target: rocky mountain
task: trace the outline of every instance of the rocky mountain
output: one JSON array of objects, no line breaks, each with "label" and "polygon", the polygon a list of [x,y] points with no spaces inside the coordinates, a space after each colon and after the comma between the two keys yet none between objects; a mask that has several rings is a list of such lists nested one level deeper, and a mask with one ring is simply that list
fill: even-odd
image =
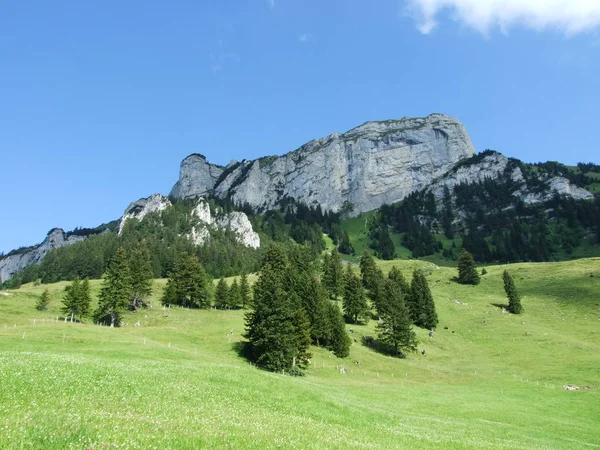
[{"label": "rocky mountain", "polygon": [[170,195],[177,199],[185,199],[211,195],[222,198],[228,198],[239,204],[248,204],[258,211],[275,207],[281,199],[288,197],[309,205],[319,204],[323,210],[339,211],[346,205],[352,205],[354,214],[375,209],[384,204],[397,202],[412,192],[426,187],[431,181],[447,172],[459,161],[475,153],[466,129],[458,120],[439,114],[433,114],[425,118],[409,118],[379,122],[368,122],[343,134],[335,133],[325,138],[311,141],[294,151],[279,157],[275,156],[240,162],[221,167],[208,163],[205,157],[198,154],[191,155],[181,162],[180,176]]},{"label": "rocky mountain", "polygon": [[54,228],[48,234],[42,243],[36,246],[29,248],[14,251],[5,256],[0,259],[0,281],[4,281],[10,278],[13,274],[31,264],[39,264],[43,258],[50,250],[72,244],[86,238],[83,236],[66,234],[61,228]]}]

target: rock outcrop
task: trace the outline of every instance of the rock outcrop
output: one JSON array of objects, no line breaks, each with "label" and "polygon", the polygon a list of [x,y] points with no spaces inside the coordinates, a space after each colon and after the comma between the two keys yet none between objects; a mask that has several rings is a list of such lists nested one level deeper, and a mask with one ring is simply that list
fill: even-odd
[{"label": "rock outcrop", "polygon": [[59,228],[54,228],[48,234],[44,241],[38,245],[20,252],[14,252],[5,256],[0,259],[0,280],[5,281],[12,277],[18,271],[31,264],[39,264],[43,258],[50,250],[66,246],[85,239],[85,236],[69,235]]},{"label": "rock outcrop", "polygon": [[208,194],[223,198],[229,197],[235,202],[248,204],[257,210],[273,207],[282,199],[288,197],[309,204],[320,204],[324,210],[340,211],[346,205],[352,205],[354,213],[372,210],[384,204],[399,201],[412,192],[424,188],[434,179],[444,174],[459,161],[474,154],[474,149],[465,128],[458,120],[439,114],[433,114],[425,118],[409,118],[379,122],[368,122],[343,134],[335,133],[325,138],[311,141],[297,150],[280,157],[275,156],[231,164],[226,168],[209,164],[202,155],[191,155],[182,162],[179,180],[170,194],[179,199],[199,197]]},{"label": "rock outcrop", "polygon": [[573,184],[567,178],[556,176],[548,176],[540,175],[546,187],[545,189],[536,189],[535,192],[528,188],[526,180],[523,173],[517,164],[511,164],[511,160],[498,152],[489,151],[482,159],[471,164],[460,164],[435,181],[426,190],[432,192],[438,202],[443,199],[445,186],[452,193],[456,185],[467,183],[479,183],[487,179],[497,179],[503,177],[507,172],[516,187],[512,194],[529,204],[540,203],[551,199],[556,194],[569,196],[577,200],[590,200],[594,198],[592,193]]},{"label": "rock outcrop", "polygon": [[130,204],[125,211],[123,216],[121,217],[117,231],[120,236],[127,220],[132,219],[142,220],[147,214],[154,212],[160,212],[172,205],[169,199],[159,194],[154,194],[149,197],[138,200]]}]

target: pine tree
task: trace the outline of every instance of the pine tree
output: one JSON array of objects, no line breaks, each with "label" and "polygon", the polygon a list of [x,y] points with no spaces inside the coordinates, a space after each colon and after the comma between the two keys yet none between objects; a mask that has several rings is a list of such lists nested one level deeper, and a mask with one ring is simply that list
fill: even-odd
[{"label": "pine tree", "polygon": [[229,300],[230,302],[229,293],[229,289],[223,276],[219,281],[216,287],[215,296],[215,307],[219,309],[225,309],[229,307]]},{"label": "pine tree", "polygon": [[89,312],[91,304],[91,299],[89,279],[85,278],[80,286],[79,299],[79,310],[80,320],[85,316],[87,316]]},{"label": "pine tree", "polygon": [[348,262],[345,277],[343,297],[343,309],[346,319],[356,324],[360,318],[361,319],[368,320],[368,306],[363,287],[359,278],[353,274],[351,264]]},{"label": "pine tree", "polygon": [[252,360],[258,365],[268,370],[275,371],[292,370],[294,366],[304,367],[310,357],[309,351],[310,341],[310,324],[302,306],[301,301],[293,290],[293,281],[290,276],[291,270],[284,253],[280,246],[271,246],[266,253],[263,266],[258,279],[254,286],[254,298],[251,304],[251,308],[246,314],[246,331],[245,336],[248,340],[249,353]]},{"label": "pine tree", "polygon": [[360,268],[362,283],[364,287],[367,291],[372,291],[376,289],[376,284],[379,282],[377,274],[377,267],[373,258],[366,247],[360,260]]},{"label": "pine tree", "polygon": [[153,272],[151,259],[146,245],[138,245],[130,252],[129,259],[130,272],[132,287],[131,310],[137,310],[139,306],[146,307],[144,299],[152,294]]},{"label": "pine tree", "polygon": [[250,289],[247,276],[246,273],[242,273],[241,277],[240,278],[240,286],[241,304],[242,308],[246,308],[250,301]]},{"label": "pine tree", "polygon": [[[328,313],[328,305],[330,305],[327,292],[315,274],[310,276],[307,289],[307,294],[304,298],[304,307],[310,322],[311,330],[311,338],[316,345],[328,345],[332,338],[331,329]],[[336,308],[339,315],[339,308]]]},{"label": "pine tree", "polygon": [[471,253],[470,253],[465,249],[463,249],[460,254],[458,261],[458,282],[461,284],[465,284],[476,285],[480,283],[480,277],[476,270],[475,266],[475,262]]},{"label": "pine tree", "polygon": [[412,320],[417,326],[428,329],[432,329],[436,327],[438,323],[438,319],[433,298],[427,280],[421,270],[416,269],[413,273],[410,292],[410,297],[411,301],[407,302],[409,306],[410,314]]},{"label": "pine tree", "polygon": [[347,231],[344,231],[341,235],[340,244],[339,242],[338,248],[339,252],[345,254],[350,255],[354,255],[355,251],[350,241],[349,236]]},{"label": "pine tree", "polygon": [[379,258],[383,260],[392,260],[395,255],[395,247],[390,237],[388,227],[382,220],[380,228],[378,247],[377,249]]},{"label": "pine tree", "polygon": [[49,301],[50,303],[50,298],[48,289],[45,289],[39,299],[37,300],[36,305],[36,309],[40,311],[44,311],[48,309]]},{"label": "pine tree", "polygon": [[410,291],[410,286],[406,280],[402,273],[397,266],[393,266],[388,274],[388,279],[394,282],[405,296],[409,295]]},{"label": "pine tree", "polygon": [[241,294],[240,283],[239,285],[236,277],[233,281],[229,289],[229,307],[234,309],[238,309],[242,303],[242,298]]},{"label": "pine tree", "polygon": [[385,307],[382,312],[380,322],[377,326],[378,332],[378,339],[389,347],[394,356],[404,356],[404,352],[416,350],[417,341],[415,333],[411,328],[411,323],[408,309],[405,304],[404,295],[397,287],[394,282],[388,279],[384,282],[382,295],[384,298]]},{"label": "pine tree", "polygon": [[66,286],[64,291],[63,304],[61,312],[70,316],[70,321],[73,322],[74,316],[79,313],[80,309],[81,287],[81,283],[80,278],[76,276],[73,280],[71,284]]},{"label": "pine tree", "polygon": [[339,358],[346,358],[349,354],[350,346],[352,342],[346,330],[344,320],[337,306],[331,303],[326,303],[326,314],[329,324],[329,330],[330,336],[328,344],[328,348]]},{"label": "pine tree", "polygon": [[509,301],[508,309],[510,313],[516,314],[520,314],[524,311],[520,301],[520,297],[511,275],[505,270],[503,273],[504,288]]},{"label": "pine tree", "polygon": [[172,304],[192,308],[206,308],[210,307],[209,284],[203,268],[196,256],[182,253],[176,261],[172,271],[167,282],[162,299],[162,304],[167,306]]},{"label": "pine tree", "polygon": [[119,248],[109,265],[104,277],[98,300],[98,308],[94,314],[96,322],[109,322],[111,328],[119,325],[122,315],[128,308],[132,294],[131,289],[131,280],[129,264],[125,250],[123,248]]},{"label": "pine tree", "polygon": [[334,248],[328,258],[327,256],[324,261],[324,266],[323,281],[328,291],[331,298],[337,300],[340,295],[341,295],[343,287],[343,268],[340,256],[337,250]]}]

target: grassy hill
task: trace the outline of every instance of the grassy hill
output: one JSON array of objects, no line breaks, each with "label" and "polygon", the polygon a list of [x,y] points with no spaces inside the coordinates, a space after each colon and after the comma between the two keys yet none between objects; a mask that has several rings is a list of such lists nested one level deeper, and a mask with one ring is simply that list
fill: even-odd
[{"label": "grassy hill", "polygon": [[[342,361],[323,349],[313,348],[312,365],[306,377],[296,378],[257,370],[237,354],[244,327],[243,311],[196,311],[176,308],[162,309],[158,301],[164,280],[156,282],[154,308],[127,315],[124,328],[109,328],[57,320],[64,283],[49,285],[52,300],[49,311],[37,312],[33,305],[45,286],[27,285],[0,297],[0,448],[92,449],[201,448],[446,448],[594,449],[600,446],[600,258],[567,262],[489,266],[480,286],[462,286],[450,281],[457,271],[421,261],[380,262],[385,272],[395,264],[408,276],[414,267],[422,267],[428,276],[441,322],[433,337],[418,329],[420,352],[402,360],[378,354],[360,344],[362,335],[374,335],[375,323],[353,327],[351,355]],[[503,313],[499,305],[506,303],[500,273],[509,268],[521,293],[525,313],[519,317]],[[562,385],[589,386],[589,390],[566,392]],[[96,295],[100,283],[94,280],[91,291]]]}]

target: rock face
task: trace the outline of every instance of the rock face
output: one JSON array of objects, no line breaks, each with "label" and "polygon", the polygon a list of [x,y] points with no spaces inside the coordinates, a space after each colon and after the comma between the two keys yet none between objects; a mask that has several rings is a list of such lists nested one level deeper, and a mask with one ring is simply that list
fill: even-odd
[{"label": "rock face", "polygon": [[438,202],[443,199],[445,186],[452,192],[455,186],[464,183],[477,183],[482,182],[486,179],[498,179],[508,170],[512,180],[518,188],[513,192],[514,196],[521,198],[524,202],[529,204],[540,203],[551,199],[554,194],[566,195],[578,200],[590,200],[594,198],[593,194],[571,183],[566,177],[547,177],[543,181],[547,188],[533,193],[528,189],[524,175],[519,167],[509,165],[510,160],[502,154],[496,152],[492,152],[477,163],[459,166],[433,182],[426,190],[432,192]]},{"label": "rock face", "polygon": [[[193,227],[191,231],[187,236],[194,245],[202,245],[210,239],[210,228],[229,230],[233,232],[237,241],[247,247],[256,248],[260,247],[260,237],[253,229],[249,219],[243,212],[233,212],[225,214],[218,209],[214,214],[211,211],[209,203],[203,198],[198,198],[197,202],[193,209],[194,216],[198,219],[198,224]],[[118,231],[120,235],[126,222],[131,219],[141,220],[150,213],[162,211],[172,205],[169,199],[159,194],[154,194],[151,196],[134,202],[129,205],[120,221]]]},{"label": "rock face", "polygon": [[171,202],[165,197],[159,194],[153,194],[152,196],[133,202],[128,206],[119,222],[118,230],[118,234],[121,235],[124,225],[128,219],[133,219],[141,220],[149,213],[162,211],[171,206]]},{"label": "rock face", "polygon": [[372,210],[384,204],[399,201],[412,192],[424,188],[434,179],[444,174],[458,161],[475,153],[465,127],[458,120],[439,114],[434,114],[424,118],[410,118],[381,122],[368,122],[343,134],[335,133],[325,138],[311,141],[297,150],[280,157],[271,157],[231,164],[226,169],[210,164],[201,155],[191,155],[182,162],[179,180],[170,194],[179,199],[190,198],[211,194],[222,198],[230,197],[236,202],[249,204],[257,210],[274,207],[281,198],[289,197],[308,204],[320,204],[324,210],[340,211],[347,202],[352,204],[354,213]]},{"label": "rock face", "polygon": [[45,255],[52,249],[66,246],[85,239],[86,237],[74,235],[67,236],[63,230],[59,228],[55,228],[49,232],[44,241],[40,244],[22,253],[6,256],[0,259],[0,280],[3,281],[7,280],[18,271],[31,264],[39,264]]}]

